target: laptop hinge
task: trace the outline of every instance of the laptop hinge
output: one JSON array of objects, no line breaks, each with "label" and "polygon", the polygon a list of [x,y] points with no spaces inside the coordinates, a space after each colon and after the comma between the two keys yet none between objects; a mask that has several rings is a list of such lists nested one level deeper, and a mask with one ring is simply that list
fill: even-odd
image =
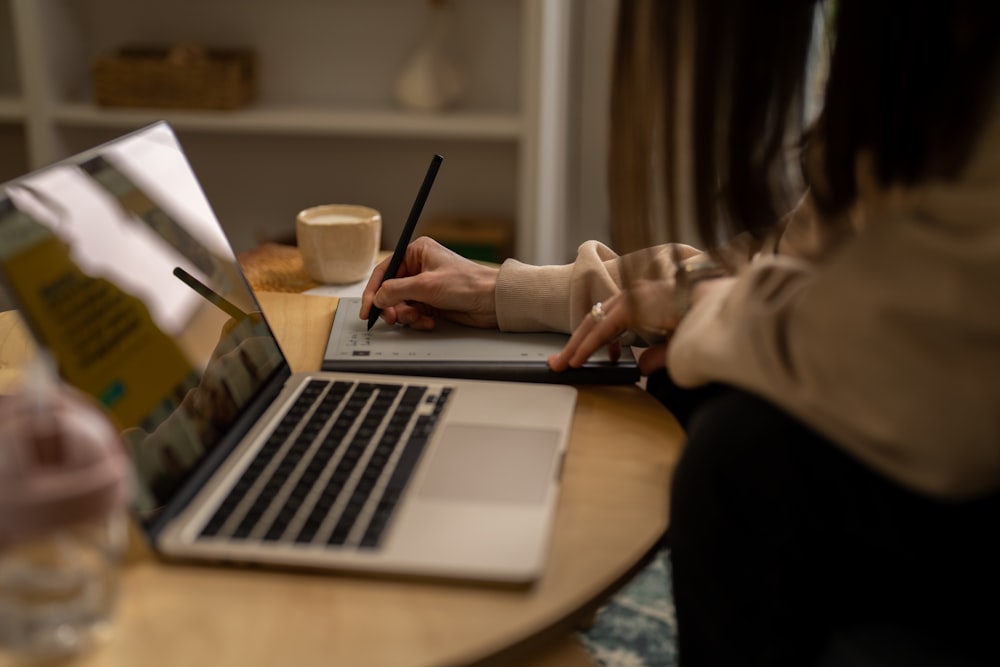
[{"label": "laptop hinge", "polygon": [[207,483],[209,479],[257,422],[260,416],[270,405],[280,393],[291,374],[287,361],[279,365],[270,379],[265,382],[257,396],[249,402],[223,438],[191,473],[168,503],[153,517],[142,523],[143,527],[148,539],[155,544],[159,536],[170,521],[184,510],[197,494]]}]

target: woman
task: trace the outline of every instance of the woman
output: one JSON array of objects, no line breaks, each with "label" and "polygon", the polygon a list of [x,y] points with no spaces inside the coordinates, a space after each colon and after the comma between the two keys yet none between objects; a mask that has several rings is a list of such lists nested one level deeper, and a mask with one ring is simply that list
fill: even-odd
[{"label": "woman", "polygon": [[568,347],[549,361],[555,371],[576,365],[627,330],[652,343],[639,359],[651,387],[685,423],[689,440],[673,481],[669,534],[682,665],[814,665],[837,638],[870,628],[920,644],[924,660],[941,652],[951,663],[1000,664],[1000,652],[990,638],[998,625],[1000,484],[1000,118],[997,3],[953,2],[880,3],[840,0],[835,4],[829,73],[820,114],[805,132],[804,103],[815,3],[787,0],[622,1],[612,102],[611,195],[622,248],[648,245],[656,231],[674,232],[681,217],[693,216],[708,253],[669,243],[619,256],[597,242],[585,243],[570,266],[532,267],[510,260],[498,270],[466,262],[425,238],[413,242],[399,275],[378,288],[386,265],[377,267],[364,293],[362,319],[376,302],[387,320],[427,329],[436,317],[500,329],[574,331]]}]

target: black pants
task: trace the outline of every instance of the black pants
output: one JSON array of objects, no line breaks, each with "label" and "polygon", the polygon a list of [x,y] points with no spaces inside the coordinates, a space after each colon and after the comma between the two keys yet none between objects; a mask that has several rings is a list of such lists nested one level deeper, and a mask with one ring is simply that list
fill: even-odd
[{"label": "black pants", "polygon": [[815,665],[839,637],[868,628],[899,639],[898,654],[918,657],[890,664],[1000,664],[1000,547],[1000,495],[971,502],[951,503],[930,498],[892,483],[763,399],[722,386],[687,392],[677,388],[662,374],[651,377],[647,388],[675,411],[687,429],[688,441],[673,481],[667,544],[671,551],[681,667],[744,665]]}]

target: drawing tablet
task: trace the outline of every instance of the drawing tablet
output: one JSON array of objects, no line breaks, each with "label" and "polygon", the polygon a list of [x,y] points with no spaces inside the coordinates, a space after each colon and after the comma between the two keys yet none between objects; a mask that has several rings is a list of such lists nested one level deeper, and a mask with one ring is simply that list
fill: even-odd
[{"label": "drawing tablet", "polygon": [[623,348],[621,359],[611,363],[605,348],[597,351],[582,368],[556,373],[550,370],[546,361],[549,356],[559,351],[569,339],[568,335],[556,333],[514,333],[468,327],[437,319],[434,331],[420,331],[401,326],[391,326],[381,320],[368,332],[366,322],[359,318],[361,298],[340,298],[323,361],[323,370],[383,373],[426,376],[571,384],[630,384],[639,380],[640,372],[630,348]]}]

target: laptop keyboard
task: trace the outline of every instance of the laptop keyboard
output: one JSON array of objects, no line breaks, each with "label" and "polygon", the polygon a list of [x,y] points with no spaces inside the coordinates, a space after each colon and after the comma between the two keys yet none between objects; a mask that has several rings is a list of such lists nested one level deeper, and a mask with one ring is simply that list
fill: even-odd
[{"label": "laptop keyboard", "polygon": [[377,548],[397,504],[450,395],[449,387],[310,379],[299,396],[204,527],[199,536],[271,543],[368,548]]}]

